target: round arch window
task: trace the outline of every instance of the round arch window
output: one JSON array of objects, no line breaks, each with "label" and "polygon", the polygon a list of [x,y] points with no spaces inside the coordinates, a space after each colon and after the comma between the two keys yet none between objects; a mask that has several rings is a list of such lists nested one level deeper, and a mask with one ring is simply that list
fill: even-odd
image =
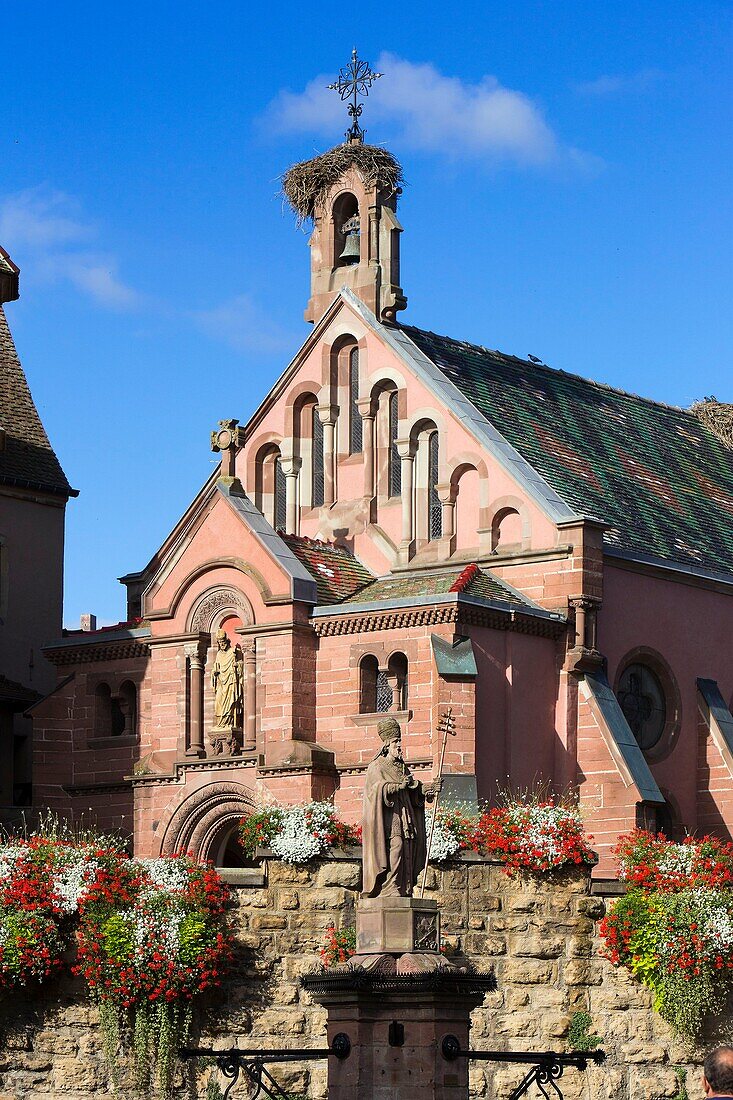
[{"label": "round arch window", "polygon": [[619,680],[617,694],[620,706],[641,749],[647,751],[657,746],[663,735],[667,724],[667,703],[664,689],[661,681],[655,672],[646,664],[635,662],[625,668]]}]

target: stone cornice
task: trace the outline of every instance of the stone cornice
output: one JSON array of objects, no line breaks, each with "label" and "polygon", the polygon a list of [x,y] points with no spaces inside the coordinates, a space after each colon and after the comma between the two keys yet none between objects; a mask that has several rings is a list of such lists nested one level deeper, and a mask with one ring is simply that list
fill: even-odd
[{"label": "stone cornice", "polygon": [[566,620],[525,612],[521,608],[499,609],[469,601],[459,595],[449,603],[434,604],[418,607],[405,607],[381,611],[376,606],[374,610],[349,613],[345,611],[313,620],[313,628],[319,637],[453,623],[471,626],[481,626],[552,638],[559,637],[566,629]]}]

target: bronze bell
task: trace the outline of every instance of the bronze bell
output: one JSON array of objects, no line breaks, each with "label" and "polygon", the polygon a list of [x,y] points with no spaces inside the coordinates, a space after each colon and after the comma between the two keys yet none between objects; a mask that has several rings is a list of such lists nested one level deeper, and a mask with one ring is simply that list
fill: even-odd
[{"label": "bronze bell", "polygon": [[346,237],[343,249],[339,259],[342,264],[354,264],[360,262],[360,227],[358,215],[356,215],[346,221],[341,230],[346,233]]}]

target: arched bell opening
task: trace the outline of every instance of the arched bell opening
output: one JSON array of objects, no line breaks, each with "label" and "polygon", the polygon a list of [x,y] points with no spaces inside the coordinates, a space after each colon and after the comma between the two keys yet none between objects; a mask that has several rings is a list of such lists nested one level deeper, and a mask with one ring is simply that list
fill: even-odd
[{"label": "arched bell opening", "polygon": [[336,199],[333,206],[333,235],[334,245],[333,268],[350,266],[359,262],[361,246],[360,241],[359,209],[356,197],[351,193],[345,192]]}]

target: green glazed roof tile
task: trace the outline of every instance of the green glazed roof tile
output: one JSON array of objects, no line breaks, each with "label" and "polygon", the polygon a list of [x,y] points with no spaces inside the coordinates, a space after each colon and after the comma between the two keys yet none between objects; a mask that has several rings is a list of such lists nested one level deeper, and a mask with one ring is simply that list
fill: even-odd
[{"label": "green glazed roof tile", "polygon": [[721,572],[733,572],[733,454],[688,411],[671,407],[548,367],[404,325],[401,330],[441,370],[573,510],[598,517],[610,526],[604,537],[609,547]]}]

